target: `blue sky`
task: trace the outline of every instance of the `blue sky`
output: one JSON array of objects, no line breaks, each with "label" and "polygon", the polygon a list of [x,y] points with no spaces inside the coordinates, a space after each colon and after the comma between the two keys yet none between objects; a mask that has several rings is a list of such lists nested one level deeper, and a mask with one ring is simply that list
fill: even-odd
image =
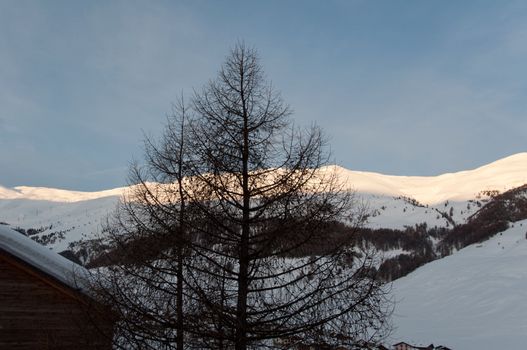
[{"label": "blue sky", "polygon": [[519,1],[412,1],[408,0],[320,1],[45,1],[3,0],[0,4],[0,184],[9,187],[20,185],[56,187],[83,190],[103,189],[125,185],[129,161],[141,158],[143,133],[157,136],[173,103],[182,91],[190,93],[214,77],[233,43],[242,40],[258,49],[267,75],[293,109],[295,122],[300,125],[319,124],[329,137],[334,158],[337,163],[351,169],[402,175],[431,175],[473,168],[511,154],[526,151],[527,101],[527,3]]}]

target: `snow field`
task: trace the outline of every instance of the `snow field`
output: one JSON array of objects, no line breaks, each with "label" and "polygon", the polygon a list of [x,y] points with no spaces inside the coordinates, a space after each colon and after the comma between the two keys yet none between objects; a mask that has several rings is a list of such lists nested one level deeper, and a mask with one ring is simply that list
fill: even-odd
[{"label": "snow field", "polygon": [[394,341],[404,341],[425,344],[442,344],[455,349],[522,349],[527,343],[527,219],[515,223],[507,230],[482,243],[469,246],[447,257],[430,263],[393,283],[393,292],[397,301],[394,316],[394,324],[398,325],[393,337]]}]

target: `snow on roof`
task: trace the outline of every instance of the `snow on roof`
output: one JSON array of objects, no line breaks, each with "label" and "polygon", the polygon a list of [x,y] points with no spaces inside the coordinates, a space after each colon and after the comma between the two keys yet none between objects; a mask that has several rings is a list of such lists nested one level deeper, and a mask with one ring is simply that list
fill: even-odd
[{"label": "snow on roof", "polygon": [[0,224],[0,249],[16,257],[74,289],[83,290],[87,290],[87,280],[89,273],[86,269],[79,265],[54,252],[20,233],[10,228],[6,225]]}]

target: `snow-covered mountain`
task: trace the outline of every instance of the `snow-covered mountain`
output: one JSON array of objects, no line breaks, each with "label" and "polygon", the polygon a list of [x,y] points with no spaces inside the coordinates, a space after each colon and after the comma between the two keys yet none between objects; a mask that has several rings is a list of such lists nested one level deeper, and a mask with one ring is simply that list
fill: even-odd
[{"label": "snow-covered mountain", "polygon": [[[439,343],[458,349],[502,348],[520,348],[527,343],[527,308],[522,306],[526,288],[524,267],[527,263],[527,185],[527,153],[520,153],[475,169],[431,177],[394,176],[329,167],[321,171],[336,170],[342,185],[356,192],[358,202],[367,204],[369,214],[364,234],[375,238],[367,242],[383,250],[386,258],[384,275],[389,279],[401,276],[421,265],[425,264],[410,274],[395,281],[393,290],[397,301],[394,317],[396,329],[393,339],[424,344]],[[58,252],[73,251],[81,260],[89,258],[88,252],[89,242],[98,236],[107,217],[113,211],[126,187],[96,192],[84,192],[20,186],[13,188],[0,187],[0,223],[7,224]]]},{"label": "snow-covered mountain", "polygon": [[478,194],[484,191],[496,191],[503,192],[527,183],[527,153],[519,153],[483,166],[476,169],[444,174],[437,176],[393,176],[374,173],[353,171],[339,168],[339,176],[341,180],[359,192],[393,196],[403,196],[412,198],[423,204],[434,205],[447,201],[465,201],[476,198]]},{"label": "snow-covered mountain", "polygon": [[[372,228],[385,228],[402,229],[426,222],[428,227],[450,227],[464,222],[484,204],[492,193],[505,191],[527,183],[527,153],[519,153],[473,170],[427,177],[407,176],[394,176],[336,168],[340,182],[349,189],[356,191],[359,201],[367,205],[370,213],[366,226]],[[125,188],[119,188],[95,192],[84,192],[38,187],[19,186],[14,188],[0,187],[0,221],[30,232],[33,238],[47,245],[58,252],[65,250],[71,245],[83,239],[87,241],[100,232],[102,223],[114,209]],[[330,167],[324,171],[334,169]]]},{"label": "snow-covered mountain", "polygon": [[[496,191],[503,192],[527,183],[527,151],[510,156],[472,170],[463,171],[435,176],[400,176],[386,175],[378,173],[349,170],[341,167],[327,167],[331,170],[336,169],[340,182],[349,188],[361,193],[395,197],[405,197],[412,198],[423,204],[433,205],[446,201],[462,201],[473,199],[482,191]],[[124,187],[94,192],[85,192],[39,187],[18,186],[13,188],[7,188],[0,186],[0,199],[24,199],[71,203],[121,195],[125,189]]]},{"label": "snow-covered mountain", "polygon": [[43,201],[58,202],[69,203],[92,200],[107,197],[120,196],[125,189],[124,187],[101,191],[92,192],[72,191],[67,190],[41,187],[18,186],[11,189],[0,186],[0,199],[23,199]]}]

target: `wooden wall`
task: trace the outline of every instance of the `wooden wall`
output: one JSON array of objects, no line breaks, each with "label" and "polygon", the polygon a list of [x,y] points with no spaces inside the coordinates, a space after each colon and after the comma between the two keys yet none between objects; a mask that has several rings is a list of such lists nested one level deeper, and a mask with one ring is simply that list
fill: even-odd
[{"label": "wooden wall", "polygon": [[[86,304],[81,303],[82,297],[78,292],[42,274],[32,268],[0,251],[0,349],[24,350],[29,349],[72,349],[76,350],[93,349],[110,349],[111,345],[107,337],[102,336],[95,324],[104,324],[104,322],[92,322],[93,317],[88,316]],[[106,327],[106,331],[108,335],[110,327]]]}]

